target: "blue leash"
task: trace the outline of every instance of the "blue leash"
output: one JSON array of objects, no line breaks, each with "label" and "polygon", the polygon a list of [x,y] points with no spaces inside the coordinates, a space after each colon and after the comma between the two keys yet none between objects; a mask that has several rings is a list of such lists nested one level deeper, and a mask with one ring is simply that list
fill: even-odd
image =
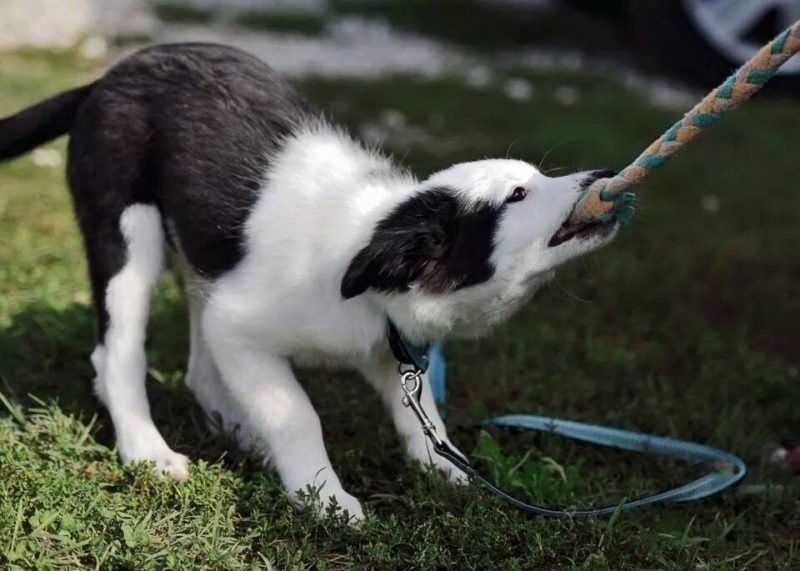
[{"label": "blue leash", "polygon": [[[669,490],[632,499],[613,506],[575,510],[569,509],[555,509],[527,503],[515,498],[480,476],[463,456],[435,435],[435,431],[425,424],[427,417],[421,407],[417,410],[419,393],[423,387],[420,379],[415,387],[407,388],[405,376],[414,374],[406,372],[402,382],[410,405],[422,422],[424,431],[432,440],[435,452],[446,458],[471,477],[480,480],[488,490],[523,510],[545,516],[593,517],[611,515],[617,512],[662,502],[684,502],[698,500],[718,493],[740,481],[746,473],[746,465],[739,457],[710,446],[619,429],[532,415],[505,415],[491,418],[480,424],[522,428],[566,437],[585,442],[625,450],[683,459],[692,462],[700,462],[713,465],[716,469],[691,482]],[[429,349],[427,362],[409,359],[417,372],[427,368],[429,383],[437,405],[444,405],[446,398],[446,364],[441,345],[437,343]],[[417,403],[412,402],[416,397]]]}]

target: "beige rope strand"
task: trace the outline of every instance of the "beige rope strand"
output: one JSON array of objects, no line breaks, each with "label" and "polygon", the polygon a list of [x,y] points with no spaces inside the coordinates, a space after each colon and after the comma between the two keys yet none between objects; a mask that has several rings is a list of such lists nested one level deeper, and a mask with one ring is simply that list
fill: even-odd
[{"label": "beige rope strand", "polygon": [[596,180],[589,188],[576,206],[570,219],[571,223],[587,222],[608,212],[613,206],[615,197],[643,179],[651,170],[663,164],[682,149],[708,127],[715,123],[723,114],[735,108],[759,90],[780,66],[800,50],[800,20],[756,52],[754,56],[718,87],[713,90],[660,138],[652,143],[639,157],[614,177]]}]

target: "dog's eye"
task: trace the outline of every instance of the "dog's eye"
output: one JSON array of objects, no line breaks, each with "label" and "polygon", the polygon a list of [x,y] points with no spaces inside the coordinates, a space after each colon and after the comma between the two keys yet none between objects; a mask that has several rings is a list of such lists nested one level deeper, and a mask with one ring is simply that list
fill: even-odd
[{"label": "dog's eye", "polygon": [[527,189],[521,186],[515,188],[512,193],[507,200],[508,203],[512,203],[522,201],[526,197],[527,193]]}]

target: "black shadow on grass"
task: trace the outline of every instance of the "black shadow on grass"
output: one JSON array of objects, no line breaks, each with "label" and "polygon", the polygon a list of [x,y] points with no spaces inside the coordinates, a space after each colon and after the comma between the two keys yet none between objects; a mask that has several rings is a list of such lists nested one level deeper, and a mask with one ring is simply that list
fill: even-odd
[{"label": "black shadow on grass", "polygon": [[[57,402],[63,411],[85,421],[99,413],[101,419],[95,437],[105,444],[113,445],[111,424],[100,403],[93,394],[93,379],[95,375],[89,356],[95,345],[93,310],[82,305],[74,304],[64,309],[56,309],[46,305],[34,304],[17,313],[10,326],[0,329],[0,374],[2,378],[2,391],[13,401],[29,404],[29,396]],[[179,448],[188,446],[186,430],[201,415],[190,394],[171,381],[157,382],[150,377],[147,388],[154,418],[168,440]],[[169,349],[186,340],[179,321],[181,307],[159,304],[150,322],[152,333],[148,346],[149,365],[159,370],[172,366],[178,357]],[[153,338],[170,341],[164,349],[153,349]]]},{"label": "black shadow on grass", "polygon": [[[104,445],[112,447],[114,443],[112,424],[105,409],[93,394],[94,370],[88,358],[95,345],[93,311],[86,306],[75,304],[61,310],[42,304],[29,306],[16,314],[10,326],[0,329],[0,390],[12,401],[27,406],[33,404],[30,396],[57,403],[63,412],[86,422],[96,414],[100,418],[92,435]],[[403,460],[400,444],[377,396],[354,372],[301,371],[298,375],[321,417],[327,446],[333,462],[347,487],[360,495],[400,492],[401,486],[397,474],[410,471]],[[208,428],[203,411],[183,384],[188,348],[188,337],[185,310],[181,303],[157,298],[152,308],[147,347],[149,369],[147,388],[152,414],[157,426],[170,446],[192,458],[215,462],[222,458],[228,466],[245,464],[248,470],[260,471],[260,462],[239,451],[230,437],[216,435]],[[8,415],[9,411],[2,407],[0,415]]]}]

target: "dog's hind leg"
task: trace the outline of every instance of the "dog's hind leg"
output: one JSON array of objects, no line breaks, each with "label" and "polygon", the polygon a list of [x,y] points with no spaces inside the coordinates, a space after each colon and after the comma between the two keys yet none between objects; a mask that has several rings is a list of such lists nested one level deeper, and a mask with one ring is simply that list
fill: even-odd
[{"label": "dog's hind leg", "polygon": [[160,214],[155,206],[148,204],[134,204],[125,208],[118,220],[106,218],[97,221],[86,234],[88,258],[99,322],[99,343],[91,357],[97,373],[95,384],[97,395],[108,409],[114,426],[119,453],[124,462],[153,461],[157,469],[181,481],[188,477],[188,459],[170,449],[152,420],[145,385],[146,368],[145,339],[151,293],[161,272],[164,261],[164,236]]},{"label": "dog's hind leg", "polygon": [[220,389],[225,388],[220,386],[219,373],[203,338],[201,322],[205,301],[202,293],[192,291],[192,285],[186,284],[186,298],[189,309],[190,339],[190,350],[185,382],[198,400],[210,420],[212,420],[218,415],[225,418],[227,411],[225,396]]},{"label": "dog's hind leg", "polygon": [[203,331],[226,386],[250,428],[268,447],[269,461],[276,469],[290,498],[297,504],[302,504],[299,492],[312,490],[318,494],[316,507],[323,511],[334,502],[357,520],[364,516],[358,500],[343,489],[339,478],[332,466],[324,444],[320,420],[307,395],[296,379],[287,358],[272,353],[253,340],[251,333],[233,320],[228,310],[215,302],[213,298],[203,317]]},{"label": "dog's hind leg", "polygon": [[192,285],[193,276],[187,277],[186,294],[190,317],[190,353],[185,383],[195,396],[206,414],[212,430],[222,430],[235,439],[237,444],[243,449],[263,456],[266,452],[266,447],[254,434],[247,424],[241,411],[223,382],[204,337],[202,330],[202,317],[206,302],[202,292],[195,291]]}]

